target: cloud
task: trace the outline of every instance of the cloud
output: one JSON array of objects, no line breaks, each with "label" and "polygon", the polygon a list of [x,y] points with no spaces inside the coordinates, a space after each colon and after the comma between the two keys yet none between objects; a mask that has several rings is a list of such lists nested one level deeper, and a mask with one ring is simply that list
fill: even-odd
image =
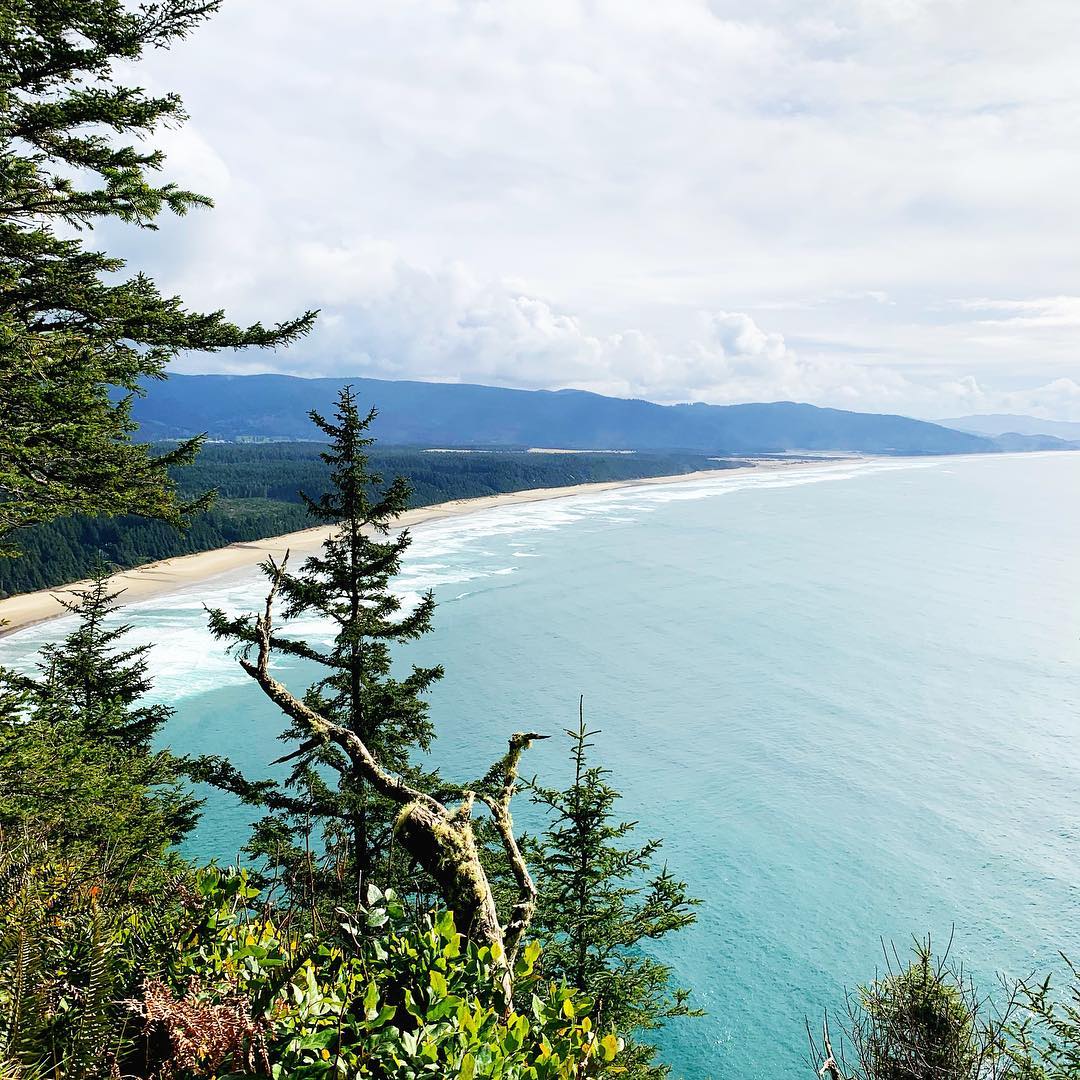
[{"label": "cloud", "polygon": [[[1070,379],[1039,386],[1027,394],[994,394],[972,377],[915,380],[885,364],[868,363],[848,355],[792,349],[783,335],[762,325],[746,311],[695,311],[684,334],[662,339],[638,327],[623,327],[608,333],[589,332],[585,319],[511,281],[485,279],[459,261],[432,268],[409,263],[386,243],[371,241],[346,248],[307,243],[295,250],[264,246],[262,256],[296,272],[326,304],[316,336],[285,353],[258,355],[258,370],[481,383],[533,389],[569,387],[663,402],[699,400],[720,403],[756,400],[796,400],[839,407],[937,416],[969,411],[1018,411],[1021,400],[1043,416],[1080,406]],[[219,356],[187,361],[186,370],[252,370],[249,356],[228,362]]]},{"label": "cloud", "polygon": [[576,385],[674,400],[796,397],[852,408],[888,408],[943,415],[961,401],[999,402],[1022,384],[1036,401],[1080,417],[1068,386],[1075,368],[1076,266],[1073,236],[1060,223],[1080,219],[1080,146],[1073,136],[1080,91],[1080,6],[1065,0],[983,5],[896,0],[824,0],[810,11],[795,0],[553,0],[544,4],[417,0],[377,6],[318,0],[299,6],[233,0],[190,40],[139,65],[141,83],[182,93],[193,121],[167,138],[170,174],[216,197],[218,209],[151,236],[109,238],[195,305],[225,307],[239,318],[275,318],[312,305],[324,309],[321,326],[305,346],[279,356],[191,361],[205,367],[274,365],[297,372],[352,371],[395,377],[484,380],[524,386]]},{"label": "cloud", "polygon": [[952,416],[971,413],[1009,413],[1030,415],[1046,419],[1052,419],[1080,414],[1080,383],[1070,378],[1060,378],[1046,384],[1017,391],[986,392],[972,376],[966,376],[942,388],[946,397],[955,403],[955,408],[932,414],[936,416]]},{"label": "cloud", "polygon": [[[983,298],[955,301],[954,305],[965,311],[975,312],[981,315],[980,324],[1020,329],[1031,327],[1080,327],[1080,296],[1063,295],[1022,300]],[[988,318],[988,314],[996,314],[996,318]]]}]

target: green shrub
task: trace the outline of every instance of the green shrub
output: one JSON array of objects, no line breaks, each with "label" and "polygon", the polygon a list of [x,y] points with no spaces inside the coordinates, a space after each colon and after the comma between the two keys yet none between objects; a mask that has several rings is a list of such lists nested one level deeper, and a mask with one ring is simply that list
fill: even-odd
[{"label": "green shrub", "polygon": [[1063,956],[1070,978],[1065,992],[1054,992],[1049,977],[1035,986],[1021,985],[1017,994],[1023,1019],[1014,1029],[1019,1050],[1015,1055],[1022,1065],[1017,1074],[1027,1080],[1073,1080],[1080,1075],[1080,968]]},{"label": "green shrub", "polygon": [[377,1077],[389,1079],[498,1077],[513,1080],[559,1080],[618,1072],[619,1039],[593,1029],[591,1001],[573,991],[540,981],[534,970],[540,947],[527,946],[516,968],[518,986],[531,986],[529,1009],[518,1013],[504,1001],[491,948],[477,946],[457,932],[451,912],[436,912],[418,926],[410,923],[394,894],[368,890],[369,907],[357,915],[340,912],[341,924],[321,940],[310,934],[292,935],[258,907],[259,895],[244,876],[210,869],[198,875],[199,908],[192,933],[166,979],[148,980],[139,1005],[147,1047],[158,1047],[160,1060],[147,1062],[150,1070],[168,1068],[175,1077],[241,1076],[256,1072],[293,1080],[338,1077]]},{"label": "green shrub", "polygon": [[1019,1080],[1030,1077],[1024,1056],[1017,1053],[1014,1022],[1017,1015],[1017,995],[1007,987],[1000,1008],[991,997],[982,996],[962,969],[951,964],[947,953],[935,958],[928,940],[914,944],[914,959],[903,965],[895,954],[896,966],[889,962],[887,972],[849,997],[845,1035],[855,1061],[849,1065],[842,1050],[835,1055],[826,1026],[823,1051],[813,1048],[816,1066],[824,1058],[818,1074],[831,1080]]},{"label": "green shrub", "polygon": [[39,836],[25,835],[15,838],[0,832],[0,1076],[7,1080],[25,1076],[88,1080],[114,1076],[114,1066],[127,1053],[134,1019],[128,1003],[147,978],[165,970],[175,952],[173,934],[182,914],[175,897],[183,888],[182,879],[174,878],[157,894],[130,891],[121,864],[111,861],[107,851],[92,855],[59,851]]}]

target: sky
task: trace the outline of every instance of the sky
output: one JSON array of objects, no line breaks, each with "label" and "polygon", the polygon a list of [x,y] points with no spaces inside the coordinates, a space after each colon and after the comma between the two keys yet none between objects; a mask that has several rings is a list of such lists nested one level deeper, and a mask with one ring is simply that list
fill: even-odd
[{"label": "sky", "polygon": [[1080,5],[1073,0],[535,0],[227,1],[221,13],[172,50],[152,53],[134,69],[142,86],[181,93],[191,120],[157,140],[168,153],[167,176],[212,196],[217,206],[147,234],[124,231],[109,242],[194,306],[222,308],[239,321],[280,319],[310,307],[322,309],[315,333],[288,351],[182,358],[176,369],[460,381],[529,388],[573,387],[664,402],[783,400],[932,417],[1004,411],[1080,421]]}]

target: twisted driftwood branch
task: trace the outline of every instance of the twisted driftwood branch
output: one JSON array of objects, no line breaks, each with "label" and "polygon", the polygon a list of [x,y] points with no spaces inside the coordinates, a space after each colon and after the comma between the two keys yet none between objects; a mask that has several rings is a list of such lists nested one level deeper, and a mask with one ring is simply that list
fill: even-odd
[{"label": "twisted driftwood branch", "polygon": [[454,809],[387,772],[356,733],[330,720],[296,696],[270,673],[270,660],[273,650],[273,606],[285,563],[273,564],[275,572],[263,612],[255,620],[256,661],[241,658],[241,666],[280,709],[315,738],[332,742],[343,750],[359,773],[381,794],[401,806],[395,829],[404,847],[435,880],[446,903],[454,911],[461,932],[481,944],[498,947],[496,964],[502,971],[505,990],[509,993],[512,968],[520,942],[531,921],[537,893],[514,835],[509,805],[516,787],[520,757],[533,740],[545,737],[534,733],[516,733],[510,738],[508,754],[493,766],[482,784],[498,786],[494,793],[484,792],[479,796],[492,813],[497,832],[506,850],[520,894],[505,930],[500,923],[491,887],[481,862],[470,817],[477,794],[469,789],[461,793],[461,804]]},{"label": "twisted driftwood branch", "polygon": [[823,1051],[825,1058],[817,1074],[824,1080],[844,1080],[832,1047],[827,1015],[823,1019]]},{"label": "twisted driftwood branch", "polygon": [[504,943],[508,956],[508,963],[513,967],[521,940],[531,922],[535,909],[537,891],[515,837],[510,809],[510,802],[516,789],[519,765],[522,753],[531,746],[532,741],[548,737],[535,733],[515,733],[510,737],[508,754],[494,765],[483,783],[502,780],[496,794],[481,794],[481,799],[489,808],[496,829],[507,855],[518,888],[519,896],[504,930]]}]

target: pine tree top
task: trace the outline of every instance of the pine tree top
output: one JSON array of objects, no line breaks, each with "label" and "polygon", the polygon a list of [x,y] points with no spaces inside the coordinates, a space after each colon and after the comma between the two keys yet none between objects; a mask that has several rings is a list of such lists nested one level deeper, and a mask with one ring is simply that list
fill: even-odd
[{"label": "pine tree top", "polygon": [[123,84],[122,73],[147,50],[173,45],[218,9],[221,0],[160,0],[130,7],[119,0],[12,0],[0,6],[0,400],[5,422],[0,431],[0,542],[16,530],[66,514],[138,514],[182,525],[207,501],[179,502],[168,469],[191,460],[200,442],[195,438],[160,456],[133,442],[129,395],[144,393],[146,382],[164,377],[166,363],[180,352],[285,345],[309,331],[316,313],[311,311],[272,326],[231,324],[221,312],[190,311],[179,297],[162,294],[146,273],[123,277],[124,260],[85,247],[83,233],[108,219],[151,230],[162,213],[182,214],[211,205],[210,198],[159,178],[166,159],[151,143],[162,124],[180,124],[186,117],[179,97]]},{"label": "pine tree top", "polygon": [[130,748],[149,747],[151,738],[165,725],[172,711],[162,704],[138,704],[151,688],[148,670],[149,645],[124,647],[121,643],[133,627],[115,619],[122,590],[110,591],[108,571],[102,564],[87,587],[71,590],[68,596],[58,596],[62,605],[78,619],[76,625],[63,641],[44,646],[38,665],[39,677],[22,679],[22,686],[33,690],[42,712],[59,724],[78,723],[89,735],[125,744]]}]

